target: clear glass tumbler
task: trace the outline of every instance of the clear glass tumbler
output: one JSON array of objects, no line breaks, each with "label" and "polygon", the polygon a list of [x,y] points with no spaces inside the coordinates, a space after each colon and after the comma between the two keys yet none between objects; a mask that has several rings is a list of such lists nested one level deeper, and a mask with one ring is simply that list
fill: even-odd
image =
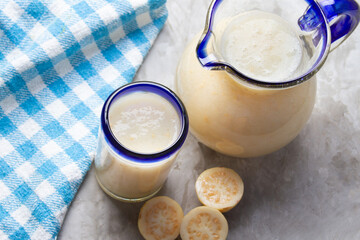
[{"label": "clear glass tumbler", "polygon": [[[151,82],[134,82],[118,89],[112,93],[106,101],[102,109],[97,151],[95,159],[95,171],[98,182],[102,189],[110,196],[118,200],[130,202],[136,202],[145,200],[156,194],[162,187],[166,179],[178,153],[186,138],[189,124],[186,110],[181,101],[171,90],[159,84]],[[114,132],[109,123],[109,115],[111,112],[111,108],[118,100],[123,98],[130,94],[137,92],[148,92],[156,94],[171,105],[176,112],[180,123],[180,128],[179,133],[175,141],[168,147],[159,151],[148,153],[135,152],[127,147],[115,137]]]}]

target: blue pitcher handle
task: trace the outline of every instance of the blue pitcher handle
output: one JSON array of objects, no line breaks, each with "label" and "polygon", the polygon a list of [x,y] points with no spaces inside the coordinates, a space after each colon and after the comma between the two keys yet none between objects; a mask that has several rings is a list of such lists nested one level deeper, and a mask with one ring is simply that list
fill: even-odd
[{"label": "blue pitcher handle", "polygon": [[[359,23],[360,19],[360,11],[359,6],[355,0],[317,0],[330,26],[331,36],[331,50],[333,50],[337,47],[349,36]],[[298,23],[301,29],[306,31],[313,30],[322,22],[317,16],[319,16],[314,9],[309,7],[303,16],[299,19]]]}]

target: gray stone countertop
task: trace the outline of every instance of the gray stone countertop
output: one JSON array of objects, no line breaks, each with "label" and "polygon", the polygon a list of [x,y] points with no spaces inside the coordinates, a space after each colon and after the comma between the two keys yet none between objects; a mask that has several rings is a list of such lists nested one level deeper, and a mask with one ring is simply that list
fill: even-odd
[{"label": "gray stone countertop", "polygon": [[[314,110],[309,121],[297,138],[284,148],[267,156],[250,159],[236,159],[219,154],[202,145],[190,133],[164,187],[158,194],[168,196],[176,200],[182,207],[185,214],[193,208],[201,205],[196,196],[194,184],[197,177],[205,169],[216,166],[223,166],[232,168],[240,174],[244,181],[245,189],[243,198],[239,204],[225,215],[229,224],[229,239],[259,240],[264,239],[316,239],[333,240],[360,239],[360,59],[360,29],[358,28],[346,42],[330,54],[325,64],[317,75],[318,83],[317,98]],[[130,204],[114,201],[101,190],[96,181],[93,167],[87,175],[67,214],[58,238],[62,240],[95,239],[142,239],[137,227],[138,213],[143,203]],[[168,0],[169,19],[137,74],[135,80],[148,80],[161,83],[173,89],[176,67],[182,51],[194,35],[202,29],[210,0]]]}]

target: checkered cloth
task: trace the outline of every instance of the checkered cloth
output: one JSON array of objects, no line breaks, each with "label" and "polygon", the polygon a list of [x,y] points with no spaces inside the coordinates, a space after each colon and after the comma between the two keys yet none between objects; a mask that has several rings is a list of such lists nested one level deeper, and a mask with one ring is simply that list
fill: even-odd
[{"label": "checkered cloth", "polygon": [[100,111],[104,101],[114,89],[131,80],[168,16],[164,0],[0,0],[0,193],[0,239],[54,239],[57,235],[68,207],[91,164],[90,154],[95,150],[97,137]]}]

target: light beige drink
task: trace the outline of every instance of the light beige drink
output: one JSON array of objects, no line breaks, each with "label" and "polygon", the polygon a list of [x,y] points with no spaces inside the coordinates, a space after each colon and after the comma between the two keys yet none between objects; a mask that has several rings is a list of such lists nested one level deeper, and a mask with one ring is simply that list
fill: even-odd
[{"label": "light beige drink", "polygon": [[[281,89],[269,89],[252,86],[235,79],[224,71],[207,70],[201,66],[197,58],[195,48],[200,36],[196,36],[185,50],[179,64],[177,74],[177,92],[182,99],[188,111],[191,132],[204,144],[215,150],[228,155],[243,157],[252,157],[267,154],[277,150],[284,146],[294,139],[307,121],[313,108],[316,92],[316,82],[315,78],[291,88]],[[235,19],[235,25],[227,24],[214,28],[218,31],[225,33],[230,30],[225,28],[229,26],[234,29],[232,38],[240,38],[232,42],[229,33],[221,45],[223,57],[248,75],[261,80],[263,76],[265,81],[280,81],[296,71],[302,55],[300,45],[289,46],[297,41],[287,26],[280,27],[284,24],[275,17],[259,13],[240,17],[244,19]],[[256,37],[257,25],[261,31],[272,28],[268,35],[263,35]],[[277,45],[282,39],[287,39],[282,46]],[[246,39],[240,39],[244,35],[254,37]],[[237,23],[242,23],[243,27],[236,26]],[[226,49],[226,44],[233,45]],[[253,62],[258,57],[259,63]],[[236,60],[237,54],[242,56]],[[240,46],[235,45],[241,42]]]},{"label": "light beige drink", "polygon": [[235,16],[223,30],[221,45],[220,47],[226,61],[232,64],[239,71],[248,76],[268,82],[280,82],[285,80],[296,73],[303,56],[301,43],[296,32],[290,27],[286,21],[277,15],[260,11],[252,11]]},{"label": "light beige drink", "polygon": [[128,149],[136,152],[149,154],[159,152],[167,148],[175,142],[180,132],[180,121],[177,113],[170,103],[162,97],[154,93],[146,92],[135,92],[116,101],[110,108],[109,119],[110,127],[117,140]]},{"label": "light beige drink", "polygon": [[[110,127],[115,137],[124,147],[133,152],[144,154],[152,154],[160,152],[170,147],[177,139],[180,133],[181,127],[179,117],[173,106],[164,98],[156,94],[149,92],[134,92],[122,97],[118,99],[111,106],[109,112],[109,121]],[[110,195],[116,198],[119,196],[125,199],[137,199],[154,194],[161,188],[167,177],[176,154],[171,155],[168,159],[155,162],[138,161],[130,160],[116,153],[106,142],[101,132],[99,141],[101,152],[97,154],[96,165],[96,173],[100,184],[105,191]]]}]

